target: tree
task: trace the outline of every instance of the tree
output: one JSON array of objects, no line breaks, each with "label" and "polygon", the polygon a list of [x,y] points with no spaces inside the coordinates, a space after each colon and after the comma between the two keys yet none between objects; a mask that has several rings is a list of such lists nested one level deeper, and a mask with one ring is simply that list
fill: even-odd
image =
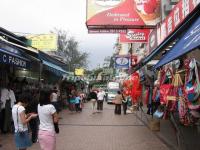
[{"label": "tree", "polygon": [[74,71],[76,67],[77,68],[87,68],[88,60],[89,53],[79,51],[79,42],[75,40],[75,38],[67,35],[69,34],[66,31],[62,30],[55,29],[55,32],[58,36],[58,51],[55,53],[59,56],[63,57],[64,62],[67,64],[67,69],[70,71]]}]

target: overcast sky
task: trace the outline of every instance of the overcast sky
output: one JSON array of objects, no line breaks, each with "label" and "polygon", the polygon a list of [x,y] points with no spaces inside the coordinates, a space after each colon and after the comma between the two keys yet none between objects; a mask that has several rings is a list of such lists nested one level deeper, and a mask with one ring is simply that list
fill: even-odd
[{"label": "overcast sky", "polygon": [[85,24],[86,18],[86,0],[1,0],[0,18],[0,26],[10,31],[15,32],[29,33],[36,34],[47,33],[54,28],[62,29],[68,31],[70,35],[75,37],[80,43],[79,48],[83,51],[89,52],[90,56],[89,61],[90,61],[89,68],[93,68],[97,66],[97,64],[102,63],[105,56],[110,56],[113,52],[113,46],[116,39],[117,35],[109,34],[88,34],[87,29]]}]

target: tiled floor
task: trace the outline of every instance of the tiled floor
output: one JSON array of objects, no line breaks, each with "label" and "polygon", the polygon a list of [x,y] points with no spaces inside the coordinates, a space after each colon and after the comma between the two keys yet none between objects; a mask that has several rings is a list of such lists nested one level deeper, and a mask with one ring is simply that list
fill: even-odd
[{"label": "tiled floor", "polygon": [[[60,134],[57,135],[57,150],[169,150],[149,129],[144,126],[142,122],[136,118],[134,114],[122,115],[114,115],[114,105],[108,105],[104,103],[104,108],[103,112],[99,113],[92,114],[92,110],[90,109],[91,103],[86,103],[82,113],[72,113],[67,110],[63,110],[61,114],[62,119],[60,121]],[[13,135],[1,135],[0,141],[3,145],[2,150],[15,150],[15,145],[13,139]],[[38,142],[28,149],[33,150],[39,150],[40,148]]]}]

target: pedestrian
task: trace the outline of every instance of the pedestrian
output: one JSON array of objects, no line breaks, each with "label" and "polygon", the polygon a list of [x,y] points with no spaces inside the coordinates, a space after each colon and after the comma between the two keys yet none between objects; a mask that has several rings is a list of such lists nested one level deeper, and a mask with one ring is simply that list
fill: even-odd
[{"label": "pedestrian", "polygon": [[[27,107],[26,106],[27,113],[38,113],[37,110],[39,99],[39,91],[35,90],[31,91],[33,92],[29,91],[26,91],[27,95],[29,99]],[[37,142],[38,134],[38,126],[39,122],[38,117],[34,118],[29,122],[29,124],[32,134],[32,143],[36,143]]]},{"label": "pedestrian", "polygon": [[39,131],[38,138],[40,146],[42,150],[55,150],[56,148],[56,140],[55,131],[57,132],[55,127],[59,127],[54,125],[54,124],[58,125],[58,115],[54,106],[51,104],[50,99],[50,92],[46,91],[41,91],[40,93],[40,97],[38,107],[38,112],[40,123],[39,127]]},{"label": "pedestrian", "polygon": [[59,113],[59,109],[58,98],[58,94],[57,93],[58,91],[56,87],[53,88],[55,89],[53,89],[51,94],[50,97],[52,105],[54,106],[57,112],[58,113]]},{"label": "pedestrian", "polygon": [[123,92],[122,94],[122,98],[123,98],[122,102],[124,115],[126,115],[127,108],[128,102],[128,97],[124,97]]},{"label": "pedestrian", "polygon": [[28,102],[27,101],[27,96],[25,95],[20,95],[18,100],[17,104],[14,105],[12,109],[12,117],[14,122],[15,132],[14,136],[15,140],[16,148],[20,150],[25,150],[29,147],[31,146],[31,141],[29,137],[28,128],[28,122],[32,119],[38,116],[36,115],[38,114],[34,114],[34,113],[26,115],[25,112],[25,108]]},{"label": "pedestrian", "polygon": [[1,100],[2,104],[1,106],[2,112],[1,110],[2,116],[1,121],[0,125],[1,123],[1,130],[3,134],[4,132],[4,134],[10,131],[11,131],[12,114],[11,110],[13,106],[16,101],[15,95],[13,90],[13,86],[12,88],[11,84],[8,84],[8,86],[2,89],[1,92]]},{"label": "pedestrian", "polygon": [[89,95],[92,105],[92,114],[96,113],[95,112],[95,106],[97,99],[97,94],[93,88]]},{"label": "pedestrian", "polygon": [[115,101],[115,114],[117,114],[121,115],[121,106],[123,98],[121,92],[119,91],[117,91],[117,95],[116,95],[115,99],[114,103]]},{"label": "pedestrian", "polygon": [[103,103],[105,95],[105,92],[101,89],[100,89],[97,95],[97,99],[98,97],[97,102],[97,111],[103,111]]},{"label": "pedestrian", "polygon": [[72,112],[75,111],[75,105],[76,91],[74,90],[71,91],[70,100],[70,109]]},{"label": "pedestrian", "polygon": [[78,93],[75,99],[75,108],[76,112],[79,112],[80,111],[80,107],[81,99],[79,95]]}]

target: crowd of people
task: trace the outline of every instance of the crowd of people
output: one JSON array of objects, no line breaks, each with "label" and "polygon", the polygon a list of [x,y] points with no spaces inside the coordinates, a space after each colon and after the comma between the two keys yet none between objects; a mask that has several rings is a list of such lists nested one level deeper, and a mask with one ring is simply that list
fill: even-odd
[{"label": "crowd of people", "polygon": [[[95,114],[97,112],[102,112],[103,110],[103,103],[106,98],[106,94],[104,90],[100,88],[101,89],[92,89],[90,93],[89,94],[89,98],[91,102],[92,106],[92,114]],[[115,109],[114,113],[120,115],[121,113],[121,108],[123,105],[123,111],[125,116],[127,111],[128,99],[130,97],[125,97],[122,91],[119,90],[117,93],[117,94],[114,100],[113,101],[114,105],[115,103]],[[97,111],[95,108],[96,102],[97,104]]]}]

